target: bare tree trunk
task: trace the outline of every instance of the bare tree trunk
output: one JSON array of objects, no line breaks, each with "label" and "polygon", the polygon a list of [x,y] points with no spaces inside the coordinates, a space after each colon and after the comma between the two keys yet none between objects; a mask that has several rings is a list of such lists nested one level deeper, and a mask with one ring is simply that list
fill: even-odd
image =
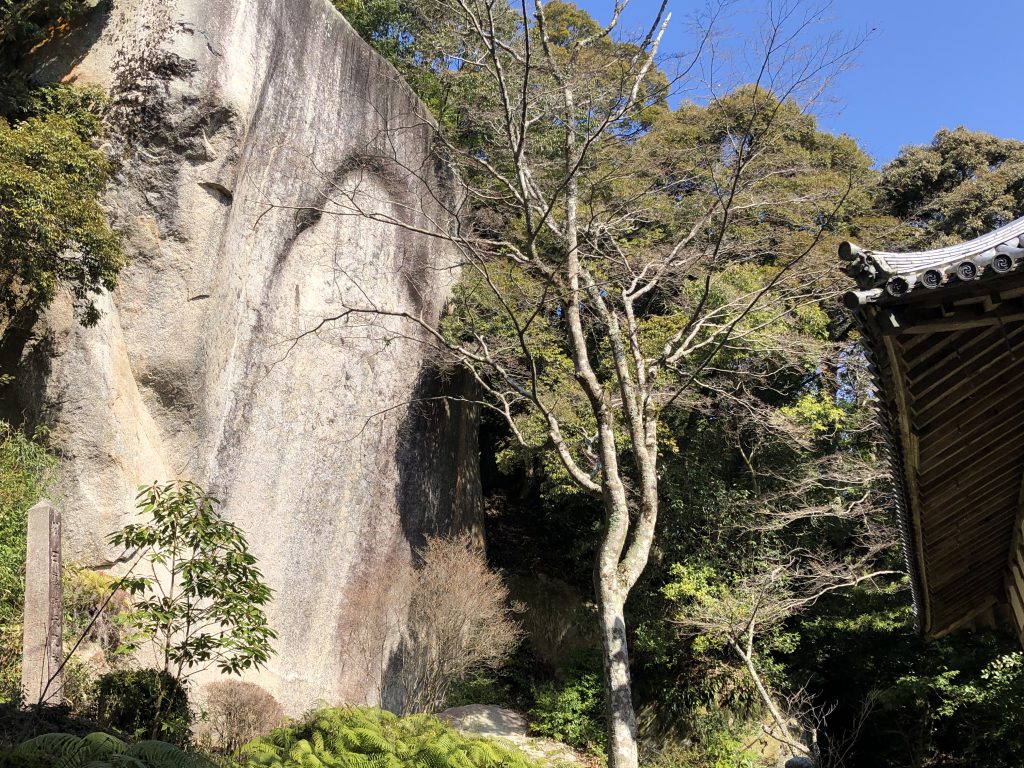
[{"label": "bare tree trunk", "polygon": [[604,661],[604,677],[607,727],[608,731],[608,768],[637,768],[638,758],[636,718],[632,702],[629,663],[624,614],[624,597],[599,585],[600,600],[599,605]]},{"label": "bare tree trunk", "polygon": [[734,639],[730,637],[730,643],[737,654],[744,663],[749,674],[763,702],[766,706],[780,732],[780,736],[776,738],[785,744],[793,756],[811,757],[811,750],[791,735],[784,716],[778,707],[771,693],[764,684],[762,679],[753,661],[753,654],[750,648],[746,649]]}]

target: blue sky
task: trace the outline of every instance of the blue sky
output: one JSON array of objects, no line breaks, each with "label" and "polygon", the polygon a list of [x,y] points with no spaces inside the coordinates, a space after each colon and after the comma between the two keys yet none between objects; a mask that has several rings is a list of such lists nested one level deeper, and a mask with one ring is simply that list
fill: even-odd
[{"label": "blue sky", "polygon": [[[928,143],[938,129],[962,125],[1002,137],[1024,139],[1024,0],[835,0],[830,13],[833,25],[854,34],[871,33],[858,55],[855,67],[841,75],[830,92],[835,102],[820,111],[821,127],[833,132],[851,134],[879,165],[895,157],[902,145]],[[685,51],[694,45],[686,21],[704,5],[703,0],[669,0],[673,18],[664,46],[667,51]],[[632,0],[625,24],[632,29],[650,17],[660,3],[655,0]],[[613,0],[578,0],[578,4],[600,20],[607,21]],[[753,14],[739,12],[726,22],[741,35],[754,27]],[[759,2],[747,0],[745,8],[757,7]]]}]

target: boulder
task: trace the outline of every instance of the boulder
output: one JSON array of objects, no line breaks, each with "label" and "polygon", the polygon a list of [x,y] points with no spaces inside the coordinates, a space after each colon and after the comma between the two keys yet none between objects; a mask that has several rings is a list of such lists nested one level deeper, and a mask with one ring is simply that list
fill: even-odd
[{"label": "boulder", "polygon": [[65,514],[65,559],[88,568],[119,568],[105,536],[133,518],[137,486],[175,478],[191,478],[221,498],[225,515],[243,528],[275,596],[269,619],[279,635],[273,660],[253,678],[295,714],[317,701],[371,704],[379,684],[341,662],[348,633],[360,617],[347,609],[350,587],[397,560],[405,562],[424,534],[474,528],[480,520],[475,408],[443,399],[463,384],[435,372],[420,330],[366,316],[342,318],[346,306],[376,306],[436,322],[456,277],[456,255],[441,241],[416,232],[425,219],[443,223],[458,191],[426,110],[392,67],[363,42],[327,0],[119,0],[99,4],[77,33],[42,49],[33,76],[101,87],[109,92],[110,151],[120,168],[105,200],[112,223],[123,232],[130,261],[114,293],[100,297],[101,320],[93,327],[80,326],[65,299],[49,308],[23,350],[19,382],[20,408],[49,429],[61,456],[57,500]]}]

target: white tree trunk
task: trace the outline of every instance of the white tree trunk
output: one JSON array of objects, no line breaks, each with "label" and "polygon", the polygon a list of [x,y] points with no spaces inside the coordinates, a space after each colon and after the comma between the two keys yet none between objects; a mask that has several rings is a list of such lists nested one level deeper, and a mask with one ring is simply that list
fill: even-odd
[{"label": "white tree trunk", "polygon": [[623,609],[624,598],[607,592],[607,585],[599,585],[600,601],[600,617],[604,655],[604,670],[606,698],[606,714],[608,734],[608,768],[638,768],[638,753],[636,733],[636,719],[632,701],[628,651]]}]

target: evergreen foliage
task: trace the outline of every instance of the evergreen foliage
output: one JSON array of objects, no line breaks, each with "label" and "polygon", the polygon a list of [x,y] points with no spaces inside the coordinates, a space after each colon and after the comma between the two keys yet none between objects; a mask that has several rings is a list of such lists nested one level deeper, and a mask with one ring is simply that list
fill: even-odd
[{"label": "evergreen foliage", "polygon": [[534,704],[529,711],[531,731],[539,735],[551,738],[592,753],[599,754],[603,751],[604,736],[602,691],[600,659],[584,659],[580,660],[569,669],[564,681],[550,681],[538,686],[534,692]]},{"label": "evergreen foliage", "polygon": [[909,247],[913,249],[940,246],[979,236],[1024,214],[1024,141],[1005,139],[960,127],[953,130],[940,130],[929,145],[906,147],[883,171],[880,187],[883,205],[895,215],[911,223]]},{"label": "evergreen foliage", "polygon": [[29,323],[33,313],[50,302],[60,287],[71,290],[80,319],[88,325],[99,317],[92,299],[99,290],[112,288],[124,260],[119,237],[109,226],[99,200],[113,170],[108,160],[93,142],[102,132],[100,115],[104,101],[99,91],[63,85],[32,86],[19,66],[29,52],[62,35],[91,4],[86,0],[0,0],[0,67],[6,74],[0,86],[0,248],[6,255],[0,267],[0,342],[6,326],[18,317],[21,324]]},{"label": "evergreen foliage", "polygon": [[1019,703],[1024,695],[1024,681],[1019,671],[1019,643],[1011,633],[1000,630],[965,630],[934,641],[924,641],[915,631],[910,607],[896,584],[888,590],[856,589],[845,595],[835,595],[810,612],[795,629],[801,642],[779,657],[784,674],[810,688],[820,700],[836,703],[822,738],[844,754],[844,764],[856,768],[880,765],[957,768],[1009,768],[1020,764],[1022,725]]},{"label": "evergreen foliage", "polygon": [[[179,745],[188,744],[191,735],[192,715],[187,693],[181,682],[164,670],[143,668],[112,671],[100,676],[96,686],[96,716],[103,725],[134,739],[156,732],[164,740]],[[153,729],[154,722],[159,723],[159,728]]]},{"label": "evergreen foliage", "polygon": [[538,768],[534,763],[517,750],[490,739],[459,734],[431,715],[413,715],[400,718],[384,710],[367,708],[334,708],[313,711],[300,722],[277,729],[245,746],[238,757],[243,766],[265,766],[269,768],[320,768],[325,765],[343,768]]},{"label": "evergreen foliage", "polygon": [[33,93],[31,116],[11,122],[0,119],[0,248],[7,254],[0,272],[0,320],[15,316],[22,308],[37,309],[49,303],[61,286],[71,290],[84,323],[94,322],[99,316],[91,297],[100,290],[114,288],[116,274],[124,263],[119,238],[110,228],[99,201],[112,169],[102,153],[91,144],[99,129],[97,96],[58,86]]}]

